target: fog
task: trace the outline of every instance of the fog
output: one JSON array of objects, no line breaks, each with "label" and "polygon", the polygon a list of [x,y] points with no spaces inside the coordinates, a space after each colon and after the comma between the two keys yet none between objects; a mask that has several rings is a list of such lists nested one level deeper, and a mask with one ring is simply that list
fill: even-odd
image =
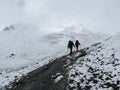
[{"label": "fog", "polygon": [[34,25],[39,28],[40,31],[51,32],[56,32],[60,30],[56,28],[61,28],[72,25],[77,25],[81,24],[88,28],[89,28],[89,30],[96,32],[108,33],[113,34],[119,32],[120,26],[119,28],[120,20],[120,0],[0,0],[0,29],[1,29],[8,25],[18,23],[30,23]]}]

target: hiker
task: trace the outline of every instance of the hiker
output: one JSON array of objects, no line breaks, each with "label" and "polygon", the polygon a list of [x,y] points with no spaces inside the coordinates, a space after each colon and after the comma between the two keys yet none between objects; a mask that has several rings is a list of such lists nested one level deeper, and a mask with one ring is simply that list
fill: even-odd
[{"label": "hiker", "polygon": [[72,42],[74,41],[69,41],[68,44],[68,49],[70,49],[70,55],[72,55],[72,51],[73,45],[75,47],[74,43]]},{"label": "hiker", "polygon": [[76,52],[78,52],[78,49],[80,44],[78,40],[76,40],[75,44],[76,48]]}]

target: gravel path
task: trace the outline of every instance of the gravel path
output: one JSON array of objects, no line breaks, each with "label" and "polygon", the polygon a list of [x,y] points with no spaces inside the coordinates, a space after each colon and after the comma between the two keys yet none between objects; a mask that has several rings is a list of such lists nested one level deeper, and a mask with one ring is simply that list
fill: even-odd
[{"label": "gravel path", "polygon": [[38,69],[31,72],[26,76],[24,78],[20,78],[22,79],[18,82],[16,83],[14,83],[14,87],[11,89],[9,90],[66,90],[67,84],[68,86],[67,79],[68,77],[67,70],[68,72],[67,67],[71,65],[79,58],[87,54],[83,51],[85,50],[82,50],[77,53],[75,53],[71,56],[68,55],[58,58],[52,62],[42,67],[38,68]]}]

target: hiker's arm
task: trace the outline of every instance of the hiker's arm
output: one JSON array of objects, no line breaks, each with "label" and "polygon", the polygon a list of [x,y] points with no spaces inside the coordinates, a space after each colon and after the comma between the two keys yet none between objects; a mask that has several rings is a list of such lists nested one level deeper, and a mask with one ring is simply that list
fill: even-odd
[{"label": "hiker's arm", "polygon": [[75,44],[73,43],[74,48],[75,46]]}]

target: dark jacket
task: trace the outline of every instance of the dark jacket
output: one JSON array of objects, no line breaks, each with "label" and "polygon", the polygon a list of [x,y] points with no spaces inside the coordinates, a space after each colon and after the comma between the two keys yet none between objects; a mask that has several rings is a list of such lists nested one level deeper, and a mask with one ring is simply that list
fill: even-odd
[{"label": "dark jacket", "polygon": [[78,40],[76,40],[75,44],[77,48],[80,44]]},{"label": "dark jacket", "polygon": [[69,41],[68,44],[68,48],[73,48],[71,47],[75,46],[73,42],[71,41]]}]

